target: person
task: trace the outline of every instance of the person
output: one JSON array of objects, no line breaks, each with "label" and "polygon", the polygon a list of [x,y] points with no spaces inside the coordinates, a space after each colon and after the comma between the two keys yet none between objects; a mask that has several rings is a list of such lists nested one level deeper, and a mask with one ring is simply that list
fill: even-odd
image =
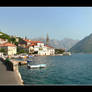
[{"label": "person", "polygon": [[5,61],[7,62],[11,61],[10,60],[9,56],[8,56]]},{"label": "person", "polygon": [[7,70],[10,70],[11,66],[10,68],[10,60],[9,56],[8,56],[5,61],[5,65],[7,66]]}]

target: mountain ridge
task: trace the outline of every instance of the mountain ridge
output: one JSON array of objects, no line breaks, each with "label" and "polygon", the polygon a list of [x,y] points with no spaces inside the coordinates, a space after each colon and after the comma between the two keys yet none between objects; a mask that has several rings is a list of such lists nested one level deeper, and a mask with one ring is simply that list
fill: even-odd
[{"label": "mountain ridge", "polygon": [[69,52],[70,51],[74,53],[82,53],[80,52],[85,53],[92,53],[92,34],[89,35],[85,37],[85,38],[81,40],[71,48],[70,48]]},{"label": "mountain ridge", "polygon": [[[68,50],[78,42],[80,41],[78,40],[74,40],[70,38],[65,38],[61,40],[54,39],[50,39],[49,44],[47,44],[57,49],[61,49],[66,48],[66,52]],[[13,37],[15,36],[11,36],[5,33],[1,32],[0,33],[0,38],[4,39],[8,39],[8,42],[11,42],[17,45],[19,43],[17,43],[15,38]],[[46,44],[46,38],[42,37],[37,37],[39,38],[34,38],[29,40],[34,40],[41,41]]]},{"label": "mountain ridge", "polygon": [[[78,42],[80,41],[78,40],[74,40],[70,38],[65,38],[61,40],[54,39],[50,39],[49,44],[47,45],[49,45],[56,48],[57,49],[66,48],[66,50],[68,50]],[[38,37],[40,38],[34,38],[31,40],[39,40],[45,43],[46,45],[46,39],[44,38]]]}]

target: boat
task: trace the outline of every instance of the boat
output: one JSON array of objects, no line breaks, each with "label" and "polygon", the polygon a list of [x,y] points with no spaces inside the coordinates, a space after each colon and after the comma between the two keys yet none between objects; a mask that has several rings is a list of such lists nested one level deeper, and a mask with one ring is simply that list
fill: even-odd
[{"label": "boat", "polygon": [[27,59],[27,60],[28,65],[31,61],[32,63],[32,59]]},{"label": "boat", "polygon": [[29,65],[28,63],[27,67],[30,68],[45,68],[46,66],[46,64],[42,64],[34,65]]}]

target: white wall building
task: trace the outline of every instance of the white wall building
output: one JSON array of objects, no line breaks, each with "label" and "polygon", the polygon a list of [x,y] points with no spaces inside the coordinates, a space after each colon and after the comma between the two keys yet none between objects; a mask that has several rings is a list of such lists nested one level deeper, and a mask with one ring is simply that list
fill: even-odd
[{"label": "white wall building", "polygon": [[8,51],[7,49],[8,53],[7,51],[8,55],[13,55],[17,53],[17,51],[16,47],[11,46],[7,46]]},{"label": "white wall building", "polygon": [[55,49],[53,47],[49,46],[44,46],[42,51],[39,51],[38,54],[41,55],[39,54],[44,55],[54,55],[55,53]]},{"label": "white wall building", "polygon": [[[51,46],[47,46],[47,45],[45,46],[43,42],[40,41],[30,41],[28,40],[28,42],[30,42],[30,45],[28,46],[29,53],[36,52],[38,55],[54,55],[55,54],[55,49],[52,47]],[[27,41],[27,40],[26,40]]]},{"label": "white wall building", "polygon": [[38,51],[38,55],[54,55],[55,53],[55,49],[53,47],[47,46],[42,46],[44,47],[39,47]]},{"label": "white wall building", "polygon": [[2,48],[7,52],[5,54],[9,55],[13,55],[17,53],[17,49],[16,45],[9,43],[3,43],[5,44],[0,44],[0,48],[2,49]]}]

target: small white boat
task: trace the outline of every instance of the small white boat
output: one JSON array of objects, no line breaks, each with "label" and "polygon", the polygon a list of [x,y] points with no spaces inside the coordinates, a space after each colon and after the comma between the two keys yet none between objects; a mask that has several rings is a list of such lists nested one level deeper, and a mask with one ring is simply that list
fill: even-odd
[{"label": "small white boat", "polygon": [[29,65],[28,63],[27,67],[30,68],[45,68],[46,66],[46,64],[42,64],[36,65]]}]

